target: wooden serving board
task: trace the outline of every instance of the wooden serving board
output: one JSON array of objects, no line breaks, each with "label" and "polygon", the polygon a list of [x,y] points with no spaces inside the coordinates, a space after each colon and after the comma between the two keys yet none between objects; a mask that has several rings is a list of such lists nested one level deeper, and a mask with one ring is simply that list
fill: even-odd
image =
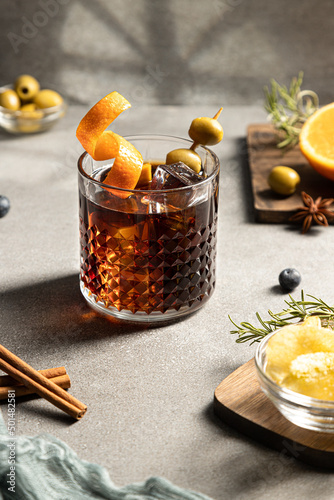
[{"label": "wooden serving board", "polygon": [[[279,223],[287,223],[289,218],[299,207],[303,205],[300,195],[301,191],[305,191],[314,198],[319,196],[326,197],[334,197],[334,182],[326,179],[315,171],[309,164],[300,151],[298,146],[284,153],[276,147],[277,141],[277,134],[272,124],[253,124],[248,127],[247,136],[248,155],[254,205],[256,220],[260,222]],[[301,181],[296,191],[292,196],[284,197],[275,194],[269,187],[267,181],[268,176],[273,167],[283,165],[288,166],[294,169],[299,173]]]},{"label": "wooden serving board", "polygon": [[215,391],[214,398],[214,413],[228,424],[247,435],[263,443],[280,451],[282,455],[287,455],[319,467],[334,469],[334,434],[317,432],[301,428],[291,423],[283,417],[273,404],[262,391],[257,380],[254,358],[240,367],[222,381]]}]

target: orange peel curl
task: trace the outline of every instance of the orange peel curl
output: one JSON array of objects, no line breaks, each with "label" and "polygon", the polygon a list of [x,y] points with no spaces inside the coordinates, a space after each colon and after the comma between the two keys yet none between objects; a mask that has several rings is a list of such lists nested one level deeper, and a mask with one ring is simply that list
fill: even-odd
[{"label": "orange peel curl", "polygon": [[130,190],[135,188],[140,177],[143,163],[142,156],[133,145],[117,134],[111,131],[105,129],[124,111],[132,106],[122,95],[115,91],[103,98],[90,109],[80,122],[76,134],[77,138],[90,156],[97,161],[102,161],[115,158],[113,165],[104,181],[104,183],[112,186]]}]

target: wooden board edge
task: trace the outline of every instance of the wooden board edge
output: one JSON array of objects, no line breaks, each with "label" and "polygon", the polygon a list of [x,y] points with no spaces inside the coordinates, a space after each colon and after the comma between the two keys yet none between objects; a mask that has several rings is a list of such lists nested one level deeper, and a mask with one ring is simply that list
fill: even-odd
[{"label": "wooden board edge", "polygon": [[[326,179],[314,170],[303,156],[297,146],[291,149],[279,158],[279,150],[273,149],[276,143],[275,136],[277,132],[272,123],[266,122],[261,123],[252,123],[247,126],[246,131],[247,157],[253,203],[255,221],[260,223],[279,224],[284,224],[298,228],[301,224],[296,223],[289,220],[292,215],[303,205],[302,200],[297,197],[301,190],[312,191],[310,184],[310,171],[314,177],[316,187],[315,192],[309,192],[313,197],[319,195],[320,179],[323,187],[327,184]],[[271,162],[273,166],[280,164],[289,166],[297,170],[301,174],[301,170],[306,169],[306,183],[303,189],[299,187],[293,196],[289,197],[290,201],[286,206],[282,205],[284,199],[277,198],[278,205],[273,198],[268,204],[265,196],[262,191],[259,191],[259,185],[258,174],[262,172],[263,166],[266,161]],[[325,198],[333,196],[327,187],[323,197]],[[334,224],[334,216],[328,220],[330,225]],[[265,186],[264,177],[261,189]],[[260,149],[263,148],[263,157]]]},{"label": "wooden board edge", "polygon": [[[214,391],[213,406],[213,411],[216,416],[225,423],[253,440],[262,444],[279,452],[281,457],[285,458],[288,457],[301,461],[317,468],[334,470],[334,452],[313,448],[287,437],[277,433],[256,423],[245,417],[240,415],[226,407],[217,397],[217,393],[221,384],[220,383]],[[252,359],[245,364],[251,365]]]}]

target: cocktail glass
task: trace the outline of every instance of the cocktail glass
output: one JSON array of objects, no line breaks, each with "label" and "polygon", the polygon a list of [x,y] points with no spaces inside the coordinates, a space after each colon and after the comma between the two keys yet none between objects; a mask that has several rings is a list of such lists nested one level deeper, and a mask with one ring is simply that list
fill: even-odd
[{"label": "cocktail glass", "polygon": [[[96,162],[85,152],[78,161],[79,176],[80,226],[81,267],[80,284],[83,295],[91,307],[100,312],[124,320],[154,323],[178,318],[193,312],[205,304],[215,289],[219,174],[220,165],[217,156],[209,149],[199,146],[195,151],[201,156],[203,168],[202,179],[195,184],[169,189],[154,190],[146,189],[126,190],[109,186],[102,182],[111,166],[111,161]],[[166,154],[173,149],[190,147],[192,142],[177,137],[150,135],[125,137],[141,152],[144,159],[157,165],[165,163]]]}]

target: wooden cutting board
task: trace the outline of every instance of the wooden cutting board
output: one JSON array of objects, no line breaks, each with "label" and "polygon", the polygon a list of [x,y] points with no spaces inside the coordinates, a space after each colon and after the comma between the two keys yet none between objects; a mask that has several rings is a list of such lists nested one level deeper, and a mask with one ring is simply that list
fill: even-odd
[{"label": "wooden cutting board", "polygon": [[[334,182],[326,179],[316,172],[309,164],[300,151],[298,146],[284,153],[276,147],[276,132],[274,127],[270,124],[253,124],[248,127],[247,136],[248,155],[254,205],[256,220],[260,222],[275,223],[288,223],[288,219],[299,207],[303,205],[300,195],[301,191],[305,191],[314,198],[319,196],[326,197],[334,197]],[[282,197],[274,193],[269,187],[267,183],[268,176],[273,167],[280,165],[284,165],[293,168],[299,173],[301,180],[295,194],[289,197]]]},{"label": "wooden cutting board", "polygon": [[214,413],[228,424],[247,435],[265,444],[278,450],[285,456],[290,456],[316,466],[334,469],[334,434],[312,431],[298,427],[285,419],[261,390],[257,379],[254,358],[240,367],[222,381],[215,391],[214,398]]}]

